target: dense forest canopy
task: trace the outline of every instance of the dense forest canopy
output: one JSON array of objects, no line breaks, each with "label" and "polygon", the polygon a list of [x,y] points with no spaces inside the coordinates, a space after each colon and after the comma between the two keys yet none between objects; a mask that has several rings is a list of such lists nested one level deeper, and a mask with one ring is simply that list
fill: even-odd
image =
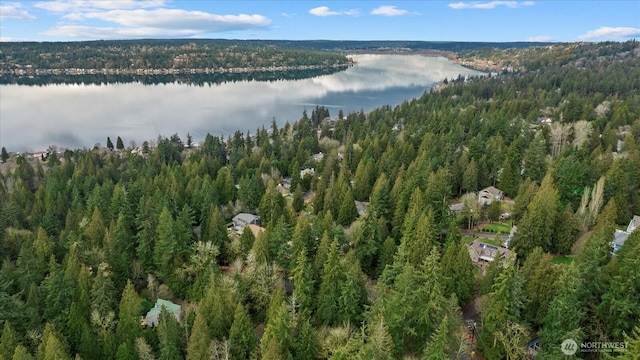
[{"label": "dense forest canopy", "polygon": [[[464,359],[481,354],[488,359],[524,359],[529,340],[539,338],[538,359],[562,359],[562,340],[625,343],[620,351],[606,355],[632,360],[640,354],[640,230],[633,231],[613,257],[611,242],[617,229],[623,230],[640,210],[640,53],[638,43],[571,44],[503,51],[522,61],[523,71],[472,79],[448,79],[438,90],[397,106],[345,114],[318,107],[305,111],[297,122],[258,128],[253,136],[238,132],[226,139],[208,135],[200,147],[176,134],[127,150],[119,137],[106,148],[52,151],[38,159],[3,152],[4,170],[0,177],[0,313],[4,321],[0,342],[0,358],[214,359]],[[469,255],[468,226],[506,224],[499,219],[506,211],[518,229],[510,247],[518,256],[477,268]],[[141,326],[140,320],[160,298],[182,305],[180,316],[163,307],[157,316],[157,326]],[[479,207],[476,192],[491,185],[502,190],[507,199]],[[228,227],[238,213],[258,214],[261,227]],[[484,60],[503,50],[460,55]],[[577,352],[580,358],[601,358],[602,352]],[[449,211],[452,203],[464,203],[462,212]]]}]

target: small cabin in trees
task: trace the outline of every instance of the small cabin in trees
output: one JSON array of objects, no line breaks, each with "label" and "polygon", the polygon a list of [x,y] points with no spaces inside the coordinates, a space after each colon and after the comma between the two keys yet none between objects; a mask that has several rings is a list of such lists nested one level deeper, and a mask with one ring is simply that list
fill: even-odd
[{"label": "small cabin in trees", "polygon": [[260,219],[257,215],[246,213],[241,213],[237,215],[232,219],[233,225],[233,226],[236,230],[240,230],[244,229],[245,226],[252,225],[260,225]]},{"label": "small cabin in trees", "polygon": [[635,215],[630,222],[626,230],[615,230],[613,239],[611,243],[612,249],[611,256],[615,255],[619,249],[623,246],[630,234],[637,229],[640,228],[640,216]]},{"label": "small cabin in trees", "polygon": [[174,315],[174,316],[179,323],[181,315],[181,306],[172,302],[168,300],[161,299],[157,299],[156,303],[152,309],[148,312],[141,322],[145,326],[157,326],[158,324],[160,314],[163,307],[170,313]]},{"label": "small cabin in trees", "polygon": [[483,189],[479,192],[478,197],[478,202],[481,206],[488,205],[495,201],[499,201],[504,199],[504,192],[492,186]]}]

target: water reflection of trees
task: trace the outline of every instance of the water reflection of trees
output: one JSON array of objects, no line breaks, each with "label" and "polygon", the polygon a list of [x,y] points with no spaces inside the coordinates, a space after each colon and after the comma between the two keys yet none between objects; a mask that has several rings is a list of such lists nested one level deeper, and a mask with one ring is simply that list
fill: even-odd
[{"label": "water reflection of trees", "polygon": [[328,68],[316,69],[260,72],[200,74],[136,75],[110,75],[98,74],[76,75],[44,75],[30,76],[8,75],[0,76],[0,85],[16,84],[14,85],[41,86],[57,84],[80,85],[99,85],[133,83],[138,83],[146,85],[173,84],[179,84],[199,86],[206,86],[245,81],[261,81],[272,82],[284,80],[298,80],[333,74],[347,68],[345,67],[337,68],[329,67]]}]

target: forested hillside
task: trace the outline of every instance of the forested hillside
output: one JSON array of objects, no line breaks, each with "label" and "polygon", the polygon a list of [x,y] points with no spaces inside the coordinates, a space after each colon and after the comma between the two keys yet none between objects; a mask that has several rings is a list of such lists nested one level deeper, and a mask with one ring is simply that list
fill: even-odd
[{"label": "forested hillside", "polygon": [[255,68],[344,65],[349,63],[348,59],[342,55],[325,51],[303,50],[287,47],[282,47],[277,44],[258,42],[219,40],[125,40],[117,41],[63,42],[4,42],[0,44],[0,73],[10,73],[21,70],[28,71],[61,69],[106,70],[159,69],[207,69],[214,70],[244,68]]},{"label": "forested hillside", "polygon": [[[640,357],[640,230],[631,233],[614,257],[611,244],[616,229],[625,229],[634,215],[640,215],[640,52],[638,42],[556,45],[574,48],[563,58],[548,56],[550,49],[519,49],[524,70],[509,75],[472,79],[449,79],[441,89],[393,108],[383,107],[367,112],[330,114],[327,108],[308,109],[295,124],[275,124],[225,139],[209,135],[198,148],[174,134],[137,149],[114,148],[69,150],[40,160],[14,155],[6,161],[15,169],[0,176],[0,319],[4,320],[0,341],[0,358],[9,359],[433,359],[525,359],[527,342],[540,338],[539,359],[562,359],[560,344],[566,339],[593,342],[625,342],[625,348],[609,355],[625,360]],[[518,258],[477,268],[469,255],[466,227],[493,222],[505,211],[518,229],[510,246]],[[141,320],[160,298],[182,306],[180,321],[165,307],[160,313],[157,326],[141,326]],[[237,213],[259,214],[262,230],[227,228]],[[505,201],[478,207],[476,192],[491,185],[504,191]],[[477,310],[470,327],[462,319],[470,305]],[[577,353],[579,358],[603,358],[603,352]],[[460,214],[450,211],[451,203],[466,204]],[[367,204],[362,215],[356,205]]]}]

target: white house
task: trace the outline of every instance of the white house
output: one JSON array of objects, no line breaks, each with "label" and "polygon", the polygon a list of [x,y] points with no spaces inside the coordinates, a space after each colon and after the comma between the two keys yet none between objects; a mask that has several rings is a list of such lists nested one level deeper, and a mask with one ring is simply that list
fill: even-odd
[{"label": "white house", "polygon": [[478,202],[481,206],[488,205],[495,201],[499,201],[504,199],[504,192],[492,186],[490,186],[481,190],[478,195]]},{"label": "white house", "polygon": [[635,215],[630,222],[626,230],[615,230],[614,236],[611,242],[612,250],[611,254],[615,255],[618,250],[622,247],[631,233],[640,227],[640,216]]},{"label": "white house", "polygon": [[636,215],[635,215],[630,222],[628,226],[626,231],[629,233],[633,232],[635,229],[640,228],[640,216]]}]

